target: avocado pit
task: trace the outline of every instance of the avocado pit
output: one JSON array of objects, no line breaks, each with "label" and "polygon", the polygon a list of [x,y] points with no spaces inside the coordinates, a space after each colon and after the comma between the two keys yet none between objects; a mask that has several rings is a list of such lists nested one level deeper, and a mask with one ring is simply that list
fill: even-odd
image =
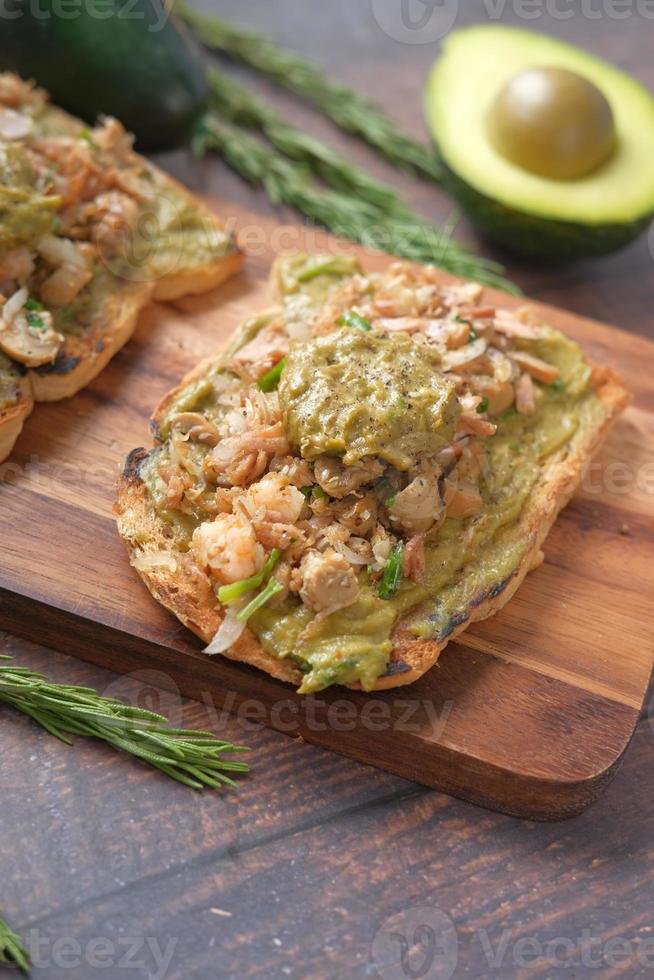
[{"label": "avocado pit", "polygon": [[562,180],[580,179],[596,171],[613,154],[616,144],[615,122],[610,104],[598,87],[577,73],[564,69],[552,67],[535,67],[515,73],[502,88],[492,104],[486,120],[488,136],[498,152],[515,165],[549,179]]}]

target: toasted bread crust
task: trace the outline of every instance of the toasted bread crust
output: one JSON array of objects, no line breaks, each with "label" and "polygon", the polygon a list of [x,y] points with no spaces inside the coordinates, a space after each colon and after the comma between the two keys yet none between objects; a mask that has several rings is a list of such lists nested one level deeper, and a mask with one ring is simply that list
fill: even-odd
[{"label": "toasted bread crust", "polygon": [[30,415],[34,405],[34,400],[29,379],[26,374],[19,383],[18,395],[15,403],[7,408],[0,411],[0,463],[4,460],[11,452],[19,435],[22,430],[25,419]]},{"label": "toasted bread crust", "polygon": [[[542,545],[559,512],[568,502],[579,486],[585,465],[600,447],[616,417],[630,401],[630,395],[620,375],[610,369],[593,366],[592,384],[607,410],[602,423],[593,430],[576,433],[569,444],[550,458],[537,487],[524,508],[519,521],[527,546],[517,567],[506,580],[496,583],[487,595],[476,597],[441,639],[418,639],[410,633],[397,629],[393,637],[393,649],[387,670],[377,681],[373,690],[383,690],[412,683],[433,666],[444,647],[474,622],[495,614],[509,601],[529,571],[542,561]],[[180,552],[172,529],[158,516],[149,493],[139,474],[140,466],[149,453],[141,448],[131,454],[119,483],[116,507],[119,533],[127,545],[132,561],[144,550],[169,556],[175,561],[175,568],[140,569],[139,574],[154,597],[207,644],[213,637],[222,620],[210,577],[195,564],[191,556]],[[261,669],[281,680],[298,685],[303,673],[289,661],[282,661],[265,651],[251,631],[246,629],[239,640],[225,656]],[[214,356],[201,364],[158,404],[153,417],[155,424],[179,389],[202,374]]]}]

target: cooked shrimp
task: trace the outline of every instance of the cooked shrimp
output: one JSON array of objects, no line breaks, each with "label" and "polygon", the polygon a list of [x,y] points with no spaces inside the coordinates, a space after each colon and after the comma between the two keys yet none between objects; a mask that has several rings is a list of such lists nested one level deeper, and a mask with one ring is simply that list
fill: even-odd
[{"label": "cooked shrimp", "polygon": [[514,314],[507,310],[498,310],[495,317],[494,326],[497,331],[509,338],[536,339],[542,332],[536,327],[530,324],[524,322]]},{"label": "cooked shrimp", "polygon": [[289,349],[289,336],[277,326],[271,325],[258,332],[255,337],[238,350],[233,359],[236,363],[245,364],[251,363],[256,365],[256,377],[261,376],[287,353]]},{"label": "cooked shrimp", "polygon": [[281,456],[272,458],[269,468],[271,472],[282,472],[295,487],[306,487],[314,483],[314,475],[311,465],[306,461],[299,457],[287,456]]},{"label": "cooked shrimp", "polygon": [[502,413],[512,405],[514,400],[514,387],[509,381],[502,381],[483,375],[475,375],[469,378],[470,387],[479,395],[488,399],[487,412],[491,415],[498,415]]},{"label": "cooked shrimp", "polygon": [[497,425],[476,412],[471,413],[462,413],[459,419],[457,427],[457,435],[470,435],[492,436],[497,430]]},{"label": "cooked shrimp", "polygon": [[264,549],[257,541],[252,525],[240,515],[232,514],[219,514],[215,520],[201,524],[194,532],[191,542],[191,547],[199,564],[222,583],[227,584],[252,576],[262,567],[265,559]]},{"label": "cooked shrimp", "polygon": [[298,520],[306,502],[304,495],[293,485],[289,482],[288,477],[281,473],[267,473],[262,479],[255,483],[251,484],[245,495],[245,499],[250,502],[256,511],[264,511],[266,521],[287,524],[293,524]]},{"label": "cooked shrimp", "polygon": [[405,488],[396,495],[388,507],[391,524],[398,525],[409,535],[426,531],[442,518],[444,511],[437,481],[423,476],[418,476]]},{"label": "cooked shrimp", "polygon": [[300,555],[306,548],[308,543],[305,533],[293,524],[254,520],[253,525],[258,541],[268,550],[275,548],[284,551],[290,550],[290,558],[295,554]]},{"label": "cooked shrimp", "polygon": [[309,551],[302,560],[300,567],[301,582],[300,595],[302,601],[316,611],[326,615],[352,604],[359,595],[359,584],[353,569],[344,557],[333,551],[322,553],[315,551]]},{"label": "cooked shrimp", "polygon": [[523,415],[528,415],[532,414],[536,411],[535,390],[531,376],[526,372],[521,375],[516,385],[515,394],[516,408],[519,413]]},{"label": "cooked shrimp", "polygon": [[510,354],[515,362],[535,379],[547,384],[552,384],[559,376],[559,369],[555,366],[535,356],[522,351],[514,351]]},{"label": "cooked shrimp", "polygon": [[251,475],[258,470],[262,459],[264,469],[270,458],[276,455],[286,455],[290,453],[290,447],[281,421],[271,426],[241,433],[224,439],[214,447],[204,460],[205,473],[217,475],[223,474],[239,477],[230,481],[237,485],[242,485],[257,476]]}]

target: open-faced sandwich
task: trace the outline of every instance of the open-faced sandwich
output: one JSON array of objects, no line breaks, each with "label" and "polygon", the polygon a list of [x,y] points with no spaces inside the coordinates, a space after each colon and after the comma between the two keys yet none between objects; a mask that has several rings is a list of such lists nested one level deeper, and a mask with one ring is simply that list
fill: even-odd
[{"label": "open-faced sandwich", "polygon": [[96,376],[132,333],[139,312],[151,298],[166,300],[215,287],[240,267],[242,256],[222,223],[182,187],[132,150],[132,140],[117,120],[106,117],[93,129],[48,103],[46,93],[10,73],[0,74],[0,461],[11,449],[35,401],[51,401],[72,395]]},{"label": "open-faced sandwich", "polygon": [[363,275],[350,257],[297,255],[278,259],[273,276],[279,305],[245,324],[225,350],[203,363],[160,403],[152,421],[158,445],[131,453],[119,488],[118,523],[133,563],[154,596],[209,645],[207,651],[251,664],[310,693],[335,683],[375,690],[412,682],[432,666],[448,641],[474,622],[500,610],[542,556],[541,546],[556,516],[579,484],[583,468],[629,398],[621,379],[609,369],[590,364],[577,344],[524,309],[513,313],[488,304],[476,283],[446,284],[435,268],[395,262],[384,274]]}]

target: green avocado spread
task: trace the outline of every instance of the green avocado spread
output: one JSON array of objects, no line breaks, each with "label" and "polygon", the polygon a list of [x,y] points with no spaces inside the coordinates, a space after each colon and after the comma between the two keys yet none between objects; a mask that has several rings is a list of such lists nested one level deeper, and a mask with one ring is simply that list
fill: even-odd
[{"label": "green avocado spread", "polygon": [[10,251],[22,245],[33,247],[50,228],[53,218],[60,203],[60,197],[44,195],[36,189],[31,166],[23,150],[18,145],[4,144],[0,146],[0,258]]},{"label": "green avocado spread", "polygon": [[306,460],[313,460],[324,454],[340,456],[348,466],[367,456],[377,456],[404,472],[422,456],[435,454],[450,441],[459,413],[453,381],[435,375],[440,366],[440,357],[432,347],[417,344],[404,334],[385,334],[344,327],[337,331],[291,348],[280,382],[279,395],[287,434],[291,443]]},{"label": "green avocado spread", "polygon": [[[315,623],[308,635],[300,636],[316,614],[294,598],[260,608],[248,622],[264,648],[278,658],[292,660],[304,671],[301,693],[316,692],[334,683],[358,683],[368,691],[385,671],[393,648],[392,636],[398,626],[416,637],[444,639],[469,616],[470,609],[488,597],[498,595],[509,583],[531,543],[531,531],[519,521],[526,503],[542,478],[552,454],[566,447],[585,446],[606,410],[590,386],[590,369],[579,346],[559,332],[546,327],[538,338],[518,341],[520,348],[559,367],[559,382],[554,386],[537,383],[536,412],[523,416],[511,410],[492,419],[499,425],[495,435],[484,438],[488,464],[478,484],[484,506],[474,517],[450,519],[428,533],[425,543],[426,573],[420,584],[405,578],[392,599],[379,598],[377,584],[364,567],[359,573],[360,593],[355,602]],[[375,334],[349,327],[293,347],[281,376],[279,394],[289,438],[309,460],[323,454],[339,455],[347,463],[372,454],[406,470],[420,453],[437,452],[454,431],[458,410],[451,382],[438,373],[438,353],[402,335]],[[183,389],[160,424],[160,435],[165,441],[171,416],[178,411],[215,411],[215,377],[226,372],[229,356],[269,322],[278,310],[248,322],[227,352],[211,366],[205,377]],[[194,528],[206,515],[172,512],[166,503],[165,486],[156,473],[158,453],[165,452],[165,445],[149,457],[140,472],[162,517],[174,525],[181,547],[187,546]],[[294,299],[303,292],[309,301],[322,303],[338,273],[317,266],[316,274],[290,282],[288,265],[279,292]],[[353,268],[339,274],[352,275]]]}]

